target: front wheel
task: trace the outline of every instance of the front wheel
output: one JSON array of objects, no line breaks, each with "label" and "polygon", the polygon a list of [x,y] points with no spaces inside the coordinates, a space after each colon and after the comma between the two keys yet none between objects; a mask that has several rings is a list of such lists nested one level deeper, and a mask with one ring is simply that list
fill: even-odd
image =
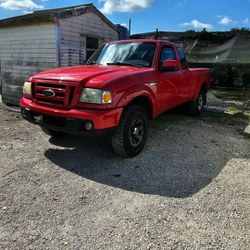
[{"label": "front wheel", "polygon": [[121,119],[120,123],[112,139],[112,146],[115,152],[119,155],[123,157],[131,157],[135,156],[140,153],[145,146],[148,134],[148,120],[146,112],[142,107],[135,105],[131,105],[126,108],[123,113]]},{"label": "front wheel", "polygon": [[188,113],[191,115],[195,116],[199,116],[204,107],[206,103],[206,93],[205,91],[201,91],[198,97],[195,101],[192,101],[188,103]]}]

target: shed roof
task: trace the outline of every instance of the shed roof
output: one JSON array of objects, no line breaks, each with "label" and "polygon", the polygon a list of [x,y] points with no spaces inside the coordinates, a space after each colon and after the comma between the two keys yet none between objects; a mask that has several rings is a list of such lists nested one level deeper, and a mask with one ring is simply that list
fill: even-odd
[{"label": "shed roof", "polygon": [[114,24],[105,16],[91,3],[87,4],[86,4],[61,8],[36,11],[32,13],[27,14],[23,15],[0,20],[0,28],[8,26],[25,24],[28,25],[32,23],[33,22],[55,22],[57,18],[67,18],[67,17],[80,15],[86,13],[94,13],[99,16],[102,20],[112,28],[116,31],[116,28]]}]

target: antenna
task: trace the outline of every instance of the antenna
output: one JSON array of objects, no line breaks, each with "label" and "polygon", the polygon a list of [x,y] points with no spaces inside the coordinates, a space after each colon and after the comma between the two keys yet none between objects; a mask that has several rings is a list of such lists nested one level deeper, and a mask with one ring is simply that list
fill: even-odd
[{"label": "antenna", "polygon": [[132,28],[132,22],[130,18],[129,20],[129,36],[131,36]]},{"label": "antenna", "polygon": [[157,27],[155,34],[155,39],[158,40],[159,36],[159,31]]}]

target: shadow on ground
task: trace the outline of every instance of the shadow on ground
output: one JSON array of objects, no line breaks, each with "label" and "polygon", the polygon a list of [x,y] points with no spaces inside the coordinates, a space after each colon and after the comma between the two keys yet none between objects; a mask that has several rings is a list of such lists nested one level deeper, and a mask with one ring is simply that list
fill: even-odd
[{"label": "shadow on ground", "polygon": [[[184,198],[192,195],[198,192],[205,187],[218,175],[229,159],[229,152],[228,142],[221,139],[225,137],[224,129],[219,130],[214,127],[211,121],[212,118],[207,114],[199,118],[192,118],[177,114],[162,114],[156,121],[151,123],[150,134],[146,148],[140,155],[132,159],[123,159],[115,155],[112,150],[110,143],[104,139],[88,139],[81,137],[68,136],[64,138],[58,139],[51,138],[49,142],[62,148],[52,148],[47,150],[45,156],[52,162],[58,166],[90,180],[124,190],[146,194],[159,195],[163,196]],[[233,148],[229,149],[233,152]]]}]

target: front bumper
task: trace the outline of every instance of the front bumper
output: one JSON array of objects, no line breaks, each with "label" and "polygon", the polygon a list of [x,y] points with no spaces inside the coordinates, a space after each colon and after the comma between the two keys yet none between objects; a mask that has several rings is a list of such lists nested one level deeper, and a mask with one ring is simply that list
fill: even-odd
[{"label": "front bumper", "polygon": [[117,127],[122,113],[122,108],[113,109],[109,110],[97,110],[79,109],[63,110],[40,105],[33,101],[23,97],[20,102],[22,112],[22,116],[27,120],[33,123],[38,124],[57,131],[67,132],[77,134],[81,134],[90,131],[86,131],[84,126],[86,122],[91,122],[93,125],[93,131],[99,131],[111,129]]}]

